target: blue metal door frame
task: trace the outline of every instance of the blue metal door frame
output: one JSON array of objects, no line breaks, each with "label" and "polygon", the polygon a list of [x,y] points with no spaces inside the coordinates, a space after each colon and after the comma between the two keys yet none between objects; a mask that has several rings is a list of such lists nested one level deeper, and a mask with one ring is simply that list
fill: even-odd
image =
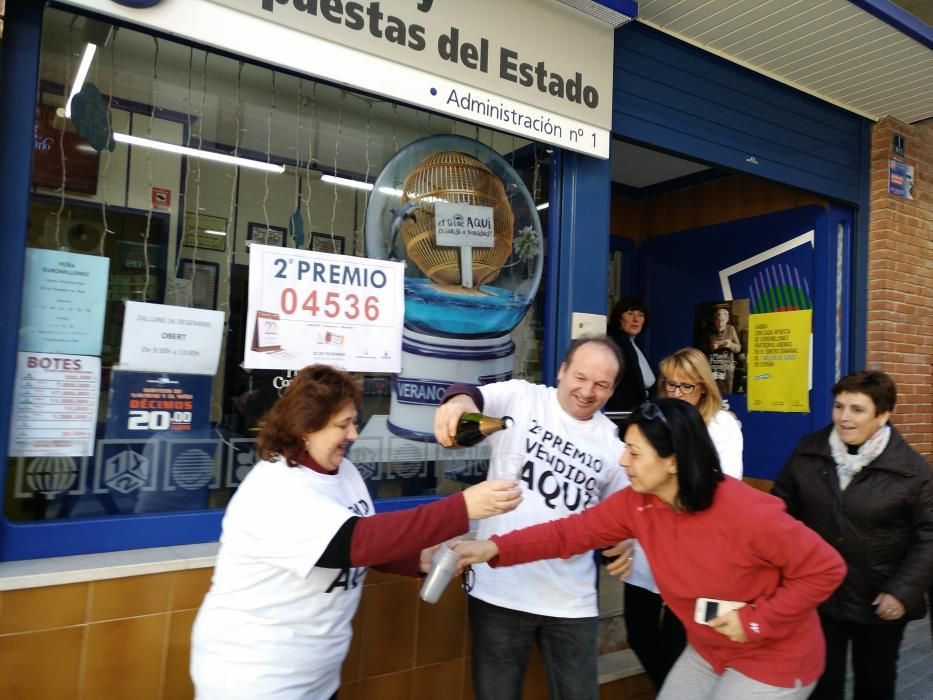
[{"label": "blue metal door frame", "polygon": [[[6,303],[6,311],[0,319],[0,432],[0,454],[5,457],[0,465],[0,483],[5,483],[6,459],[8,452],[8,431],[11,415],[25,255],[25,233],[27,229],[33,143],[34,112],[22,105],[36,105],[39,65],[40,31],[43,3],[18,2],[14,0],[7,3],[5,21],[6,25],[0,62],[0,153],[5,154],[0,169],[0,221],[4,221],[4,255],[0,257],[0,294]],[[7,539],[5,528],[0,528],[0,560],[12,558],[6,552]]]},{"label": "blue metal door frame", "polygon": [[608,265],[610,214],[610,162],[568,151],[554,153],[550,197],[549,220],[555,229],[549,232],[547,252],[546,311],[543,366],[545,380],[554,383],[561,358],[571,339],[571,319],[573,312],[605,314],[608,295]]}]

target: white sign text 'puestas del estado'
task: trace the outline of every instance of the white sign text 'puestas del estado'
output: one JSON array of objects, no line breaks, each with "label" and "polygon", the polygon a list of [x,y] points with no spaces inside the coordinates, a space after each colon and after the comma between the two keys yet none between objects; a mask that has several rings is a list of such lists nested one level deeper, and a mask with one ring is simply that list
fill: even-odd
[{"label": "white sign text 'puestas del estado'", "polygon": [[612,111],[613,28],[553,0],[387,0],[163,0],[145,11],[130,10],[110,0],[64,0],[76,5],[277,65],[539,141],[608,159]]}]

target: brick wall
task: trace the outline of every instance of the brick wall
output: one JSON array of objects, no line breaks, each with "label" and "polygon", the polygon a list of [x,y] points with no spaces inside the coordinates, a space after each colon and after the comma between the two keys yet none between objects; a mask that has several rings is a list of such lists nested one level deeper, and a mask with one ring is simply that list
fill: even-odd
[{"label": "brick wall", "polygon": [[[933,457],[933,296],[933,149],[933,118],[910,126],[892,118],[884,118],[873,128],[872,144],[868,298],[867,355],[868,366],[888,372],[897,382],[899,397],[893,421],[912,446],[929,458]],[[893,155],[892,144],[895,132],[906,138],[904,160],[914,168],[913,201],[888,193],[888,159]]]}]

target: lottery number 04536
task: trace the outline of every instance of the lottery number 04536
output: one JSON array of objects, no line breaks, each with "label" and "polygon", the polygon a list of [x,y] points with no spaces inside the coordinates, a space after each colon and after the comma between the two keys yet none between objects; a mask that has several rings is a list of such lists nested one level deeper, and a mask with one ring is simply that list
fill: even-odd
[{"label": "lottery number 04536", "polygon": [[331,291],[323,295],[323,300],[319,300],[318,290],[312,290],[299,306],[299,296],[294,288],[284,288],[281,294],[281,307],[283,314],[292,315],[300,310],[309,312],[311,316],[317,316],[321,311],[326,318],[335,318],[342,314],[347,320],[355,320],[361,317],[373,322],[379,318],[379,298],[374,296],[368,296],[362,299],[357,295],[353,293],[342,294],[338,292]]}]

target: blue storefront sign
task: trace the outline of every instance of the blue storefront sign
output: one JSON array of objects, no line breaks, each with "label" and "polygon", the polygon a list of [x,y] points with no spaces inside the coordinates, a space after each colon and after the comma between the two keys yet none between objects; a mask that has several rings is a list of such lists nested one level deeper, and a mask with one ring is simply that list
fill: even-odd
[{"label": "blue storefront sign", "polygon": [[120,512],[148,513],[207,508],[209,490],[218,486],[222,442],[212,430],[210,416],[213,376],[201,375],[113,371],[111,379],[109,407],[105,439],[98,441],[94,493],[108,493],[120,504]]},{"label": "blue storefront sign", "polygon": [[213,377],[205,375],[172,374],[114,371],[111,376],[110,398],[106,431],[106,438],[131,438],[144,439],[161,433],[177,439],[202,435],[209,429],[210,407]]}]

